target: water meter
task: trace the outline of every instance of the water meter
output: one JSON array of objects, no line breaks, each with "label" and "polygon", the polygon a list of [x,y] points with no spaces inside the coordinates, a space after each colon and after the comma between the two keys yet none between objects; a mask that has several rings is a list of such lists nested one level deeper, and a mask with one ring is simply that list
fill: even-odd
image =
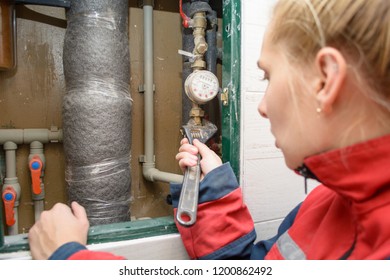
[{"label": "water meter", "polygon": [[218,94],[219,90],[219,83],[218,79],[212,72],[205,70],[200,70],[192,73],[188,76],[185,82],[185,91],[188,97],[194,102],[198,104],[202,104],[206,103],[214,98]]}]

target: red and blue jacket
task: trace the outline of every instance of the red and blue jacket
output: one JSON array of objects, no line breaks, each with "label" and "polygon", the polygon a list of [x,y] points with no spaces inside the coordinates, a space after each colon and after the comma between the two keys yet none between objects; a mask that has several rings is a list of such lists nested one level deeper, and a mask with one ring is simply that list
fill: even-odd
[{"label": "red and blue jacket", "polygon": [[[307,158],[304,162],[304,167],[299,169],[304,176],[317,179],[322,184],[314,189],[300,205],[290,212],[281,224],[276,237],[253,244],[256,238],[253,221],[243,201],[241,190],[228,163],[206,175],[200,186],[200,203],[198,209],[198,220],[193,227],[184,227],[177,223],[181,235],[189,256],[193,259],[388,259],[390,255],[390,177],[390,135],[380,138]],[[171,186],[175,204],[176,208],[180,186]]]},{"label": "red and blue jacket", "polygon": [[[272,238],[255,243],[256,237],[253,221],[247,207],[243,201],[241,189],[229,164],[226,163],[207,174],[200,185],[197,221],[192,227],[184,227],[177,223],[185,247],[191,259],[388,259],[390,255],[390,175],[390,135],[383,137],[310,157],[305,160],[304,165],[299,171],[306,177],[317,179],[321,184],[309,193],[305,200],[289,213],[281,224],[276,235]],[[50,259],[124,259],[109,253],[90,251],[78,243],[66,243],[52,255]],[[180,195],[181,185],[171,183],[171,190],[175,213]]]}]

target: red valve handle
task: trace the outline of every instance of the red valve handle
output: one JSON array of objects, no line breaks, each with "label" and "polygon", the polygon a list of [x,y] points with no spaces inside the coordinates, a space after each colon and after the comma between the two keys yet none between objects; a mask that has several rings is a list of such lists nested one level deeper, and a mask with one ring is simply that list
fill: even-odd
[{"label": "red valve handle", "polygon": [[36,156],[33,156],[29,163],[30,171],[31,171],[32,185],[32,190],[35,195],[39,195],[42,191],[41,186],[41,173],[43,165],[42,161],[39,156],[35,155]]},{"label": "red valve handle", "polygon": [[6,222],[7,226],[12,226],[14,225],[16,221],[14,216],[15,216],[14,208],[15,204],[16,196],[16,192],[13,187],[9,186],[7,186],[4,190],[2,196],[5,208],[5,210]]},{"label": "red valve handle", "polygon": [[179,3],[179,11],[181,16],[183,20],[183,22],[182,23],[185,28],[188,28],[189,26],[190,20],[191,20],[184,12],[182,6],[182,0],[180,0]]}]

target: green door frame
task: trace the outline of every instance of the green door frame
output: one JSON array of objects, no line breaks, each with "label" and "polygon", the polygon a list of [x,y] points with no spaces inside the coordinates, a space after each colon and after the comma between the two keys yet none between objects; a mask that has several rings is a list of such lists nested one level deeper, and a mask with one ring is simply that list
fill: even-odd
[{"label": "green door frame", "polygon": [[[224,162],[230,162],[237,177],[239,178],[240,166],[239,160],[240,155],[240,79],[241,31],[240,33],[241,4],[241,0],[223,0],[223,52],[222,83],[224,90],[228,95],[227,103],[222,106],[222,156]],[[91,227],[88,236],[88,244],[93,244],[136,239],[169,234],[178,232],[174,222],[173,217],[169,217],[155,218],[154,219],[95,226]],[[3,224],[0,217],[0,253],[8,253],[20,251],[28,251],[29,249],[27,234],[21,234],[13,236],[4,236]]]},{"label": "green door frame", "polygon": [[229,161],[239,181],[240,173],[240,115],[241,111],[240,106],[241,102],[240,97],[241,65],[241,0],[223,0],[223,50],[222,81],[226,102],[222,106],[222,158],[224,162]]}]

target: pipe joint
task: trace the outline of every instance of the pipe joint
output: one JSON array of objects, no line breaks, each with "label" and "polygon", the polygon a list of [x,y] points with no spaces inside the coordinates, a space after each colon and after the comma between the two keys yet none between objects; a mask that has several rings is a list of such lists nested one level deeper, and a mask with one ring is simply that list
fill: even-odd
[{"label": "pipe joint", "polygon": [[17,145],[14,142],[8,141],[5,144],[4,142],[3,149],[6,151],[16,150],[17,149]]},{"label": "pipe joint", "polygon": [[169,183],[180,183],[184,180],[182,175],[175,174],[173,173],[163,172],[159,170],[154,167],[155,166],[154,162],[153,164],[144,163],[143,166],[143,177],[149,181],[154,182],[159,181]]}]

